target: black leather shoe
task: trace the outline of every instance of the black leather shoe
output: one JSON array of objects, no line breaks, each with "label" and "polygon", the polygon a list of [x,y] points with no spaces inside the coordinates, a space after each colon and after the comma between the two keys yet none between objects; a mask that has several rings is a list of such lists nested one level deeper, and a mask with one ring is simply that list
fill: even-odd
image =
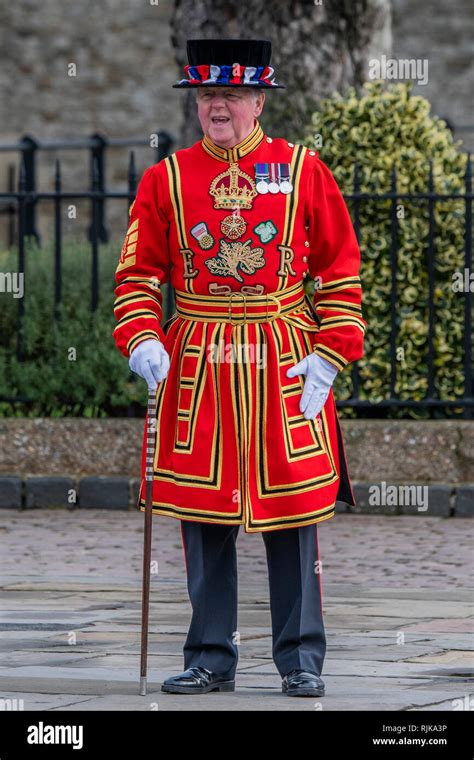
[{"label": "black leather shoe", "polygon": [[235,690],[235,680],[229,680],[201,666],[196,666],[190,668],[182,673],[167,679],[163,682],[161,689],[164,692],[186,694],[197,694],[215,691],[229,692]]},{"label": "black leather shoe", "polygon": [[299,669],[292,671],[283,678],[282,683],[282,692],[287,694],[287,696],[299,696],[303,697],[312,696],[324,696],[325,692],[325,685],[321,678],[316,674]]}]

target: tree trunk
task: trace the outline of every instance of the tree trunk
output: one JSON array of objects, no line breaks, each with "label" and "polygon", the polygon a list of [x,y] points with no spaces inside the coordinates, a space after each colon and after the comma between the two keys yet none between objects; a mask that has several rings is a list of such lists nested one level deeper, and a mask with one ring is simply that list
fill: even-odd
[{"label": "tree trunk", "polygon": [[[295,142],[301,138],[320,99],[342,91],[350,84],[359,90],[366,78],[370,58],[390,53],[391,43],[390,0],[278,0],[274,2],[259,0],[243,2],[239,0],[175,0],[174,12],[171,20],[173,44],[178,65],[177,80],[184,77],[183,68],[187,64],[186,40],[193,38],[259,38],[272,40],[272,61],[276,74],[276,81],[286,85],[287,89],[268,92],[261,120],[262,127],[269,133]],[[196,114],[194,92],[181,91],[183,99],[184,125],[181,137],[182,145],[190,145],[203,136]]]}]

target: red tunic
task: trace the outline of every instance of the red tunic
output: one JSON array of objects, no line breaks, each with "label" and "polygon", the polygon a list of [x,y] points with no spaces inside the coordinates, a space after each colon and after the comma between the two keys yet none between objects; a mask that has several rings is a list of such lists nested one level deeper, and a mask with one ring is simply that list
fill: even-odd
[{"label": "red tunic", "polygon": [[[360,254],[349,214],[332,174],[313,150],[264,135],[257,120],[251,134],[233,149],[220,148],[207,137],[146,169],[139,185],[116,274],[115,329],[113,333],[119,351],[127,358],[142,340],[159,337],[171,357],[169,373],[157,390],[156,444],[153,483],[153,512],[181,519],[244,525],[245,532],[257,532],[314,523],[334,517],[336,499],[354,504],[332,389],[320,415],[308,421],[298,409],[305,376],[287,378],[286,371],[313,350],[340,369],[363,355],[363,339],[366,325],[361,312]],[[274,181],[280,164],[280,182],[289,172],[287,192],[256,192],[263,166]],[[163,328],[161,284],[170,280],[175,291],[177,310]],[[143,435],[142,479],[137,508],[145,510],[146,423]],[[304,294],[303,281],[306,275],[317,280],[313,306]]]}]

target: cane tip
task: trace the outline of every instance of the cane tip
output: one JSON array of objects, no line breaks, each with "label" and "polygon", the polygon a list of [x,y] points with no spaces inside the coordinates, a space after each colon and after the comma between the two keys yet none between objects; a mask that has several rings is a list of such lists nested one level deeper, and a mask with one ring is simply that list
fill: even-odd
[{"label": "cane tip", "polygon": [[146,696],[147,690],[147,681],[146,677],[141,677],[140,680],[140,696]]}]

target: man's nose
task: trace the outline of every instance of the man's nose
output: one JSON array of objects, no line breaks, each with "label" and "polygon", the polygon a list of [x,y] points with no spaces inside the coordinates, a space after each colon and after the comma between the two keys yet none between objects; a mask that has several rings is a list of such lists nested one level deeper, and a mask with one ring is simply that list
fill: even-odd
[{"label": "man's nose", "polygon": [[223,95],[215,95],[212,100],[212,106],[215,107],[219,107],[223,105],[226,103],[225,99]]}]

